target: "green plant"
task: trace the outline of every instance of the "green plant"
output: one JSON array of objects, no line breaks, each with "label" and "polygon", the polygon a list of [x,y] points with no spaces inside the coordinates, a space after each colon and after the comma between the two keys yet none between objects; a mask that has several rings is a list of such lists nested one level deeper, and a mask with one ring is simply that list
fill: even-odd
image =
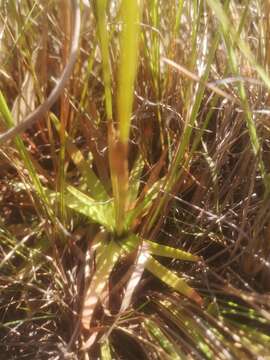
[{"label": "green plant", "polygon": [[[0,279],[2,288],[1,327],[6,350],[18,359],[24,347],[28,358],[53,358],[57,356],[77,358],[180,359],[190,358],[229,359],[265,357],[269,356],[269,298],[265,291],[269,272],[268,215],[269,178],[268,173],[268,126],[263,114],[267,109],[269,80],[267,74],[269,60],[266,40],[268,22],[257,23],[261,10],[258,1],[225,1],[224,6],[217,1],[180,1],[98,0],[82,5],[80,52],[74,46],[74,18],[71,5],[59,11],[66,1],[55,2],[8,2],[0,4],[3,30],[0,82],[1,88],[0,104],[1,128],[11,128],[16,137],[10,142],[2,144],[0,161],[4,168],[0,181],[2,194]],[[54,84],[50,79],[68,63],[70,50],[77,54],[73,75],[55,105],[23,134],[24,125],[15,127],[38,104],[43,103]],[[255,39],[260,38],[260,53],[255,54]],[[41,345],[38,351],[34,344],[38,341]]]}]

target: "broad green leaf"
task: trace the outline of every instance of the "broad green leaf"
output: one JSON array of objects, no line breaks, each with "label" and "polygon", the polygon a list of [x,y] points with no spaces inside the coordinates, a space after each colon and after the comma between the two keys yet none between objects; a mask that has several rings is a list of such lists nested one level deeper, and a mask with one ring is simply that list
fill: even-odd
[{"label": "broad green leaf", "polygon": [[[183,279],[179,278],[176,274],[162,265],[156,260],[152,256],[148,256],[144,266],[148,270],[162,281],[175,290],[188,297],[200,304],[202,303],[202,300],[198,293],[186,283]],[[134,251],[140,244],[142,240],[145,244],[144,248],[146,252],[161,256],[173,257],[179,259],[193,261],[197,261],[198,257],[183,251],[169,247],[164,246],[156,244],[150,241],[141,239],[135,235],[131,235],[126,239],[119,244],[125,251],[129,252]]]},{"label": "broad green leaf", "polygon": [[194,255],[190,253],[179,249],[164,245],[159,244],[148,240],[144,240],[148,246],[148,251],[153,255],[161,256],[166,257],[182,260],[187,261],[197,261],[199,260],[199,256]]},{"label": "broad green leaf", "polygon": [[175,273],[168,269],[157,261],[154,258],[150,257],[147,262],[146,265],[146,269],[170,287],[175,290],[187,297],[191,299],[200,305],[202,305],[202,299],[198,293],[192,288],[182,279],[178,277]]},{"label": "broad green leaf", "polygon": [[175,248],[169,246],[163,245],[153,242],[152,241],[140,238],[138,235],[132,234],[126,240],[121,242],[121,246],[127,250],[129,252],[136,249],[143,242],[146,246],[147,251],[151,254],[154,255],[171,258],[177,259],[185,261],[197,261],[201,258],[199,256],[191,254],[191,253]]},{"label": "broad green leaf", "polygon": [[199,256],[194,255],[188,252],[175,248],[169,246],[163,245],[144,239],[140,238],[136,235],[134,234],[129,236],[126,240],[121,243],[121,246],[127,250],[127,251],[131,251],[136,249],[140,244],[144,243],[148,253],[153,255],[165,257],[182,260],[185,261],[197,261],[200,259]]},{"label": "broad green leaf", "polygon": [[112,200],[104,201],[96,201],[70,185],[67,188],[68,193],[66,202],[68,207],[88,217],[93,221],[105,227],[108,231],[113,231],[115,227],[114,204]]}]

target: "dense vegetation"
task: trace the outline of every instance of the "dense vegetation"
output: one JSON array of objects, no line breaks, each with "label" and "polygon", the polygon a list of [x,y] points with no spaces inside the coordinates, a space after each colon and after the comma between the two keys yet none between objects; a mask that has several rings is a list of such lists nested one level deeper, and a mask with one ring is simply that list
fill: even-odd
[{"label": "dense vegetation", "polygon": [[[0,357],[10,359],[270,359],[270,158],[269,154],[270,76],[270,3],[263,0],[110,0],[77,1],[63,0],[1,0],[0,5],[0,127],[2,134],[10,127],[13,133],[0,139]],[[23,123],[38,106],[51,99],[51,92],[61,84],[60,95],[39,112],[29,126]],[[80,30],[79,46],[76,42],[76,28]]]}]

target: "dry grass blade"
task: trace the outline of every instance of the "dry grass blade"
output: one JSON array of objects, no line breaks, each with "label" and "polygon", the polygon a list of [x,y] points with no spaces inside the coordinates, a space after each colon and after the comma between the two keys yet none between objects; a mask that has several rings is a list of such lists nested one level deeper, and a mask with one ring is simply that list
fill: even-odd
[{"label": "dry grass blade", "polygon": [[0,337],[1,357],[9,359],[125,359],[130,360],[177,359],[268,359],[270,353],[269,258],[270,214],[269,187],[270,159],[269,94],[270,44],[268,40],[270,28],[270,4],[256,0],[229,0],[163,1],[159,0],[0,1],[0,144],[15,136],[12,142],[0,147]]},{"label": "dry grass blade", "polygon": [[201,83],[207,88],[217,94],[224,98],[228,99],[230,102],[234,103],[238,103],[240,102],[231,95],[222,90],[216,86],[211,82],[205,82],[202,78],[195,74],[190,71],[181,65],[169,59],[163,57],[162,60],[165,63],[169,65],[179,72],[196,82]]},{"label": "dry grass blade", "polygon": [[58,80],[58,82],[48,98],[46,99],[44,103],[39,106],[34,112],[30,114],[22,121],[19,124],[0,135],[0,144],[5,142],[24,131],[33,125],[36,121],[40,119],[44,116],[57,100],[63,91],[66,84],[70,77],[71,76],[76,59],[79,47],[80,23],[80,15],[79,0],[70,0],[70,9],[74,9],[73,10],[75,14],[74,19],[74,24],[73,28],[74,30],[72,38],[72,43],[70,53],[70,57],[68,62],[64,69],[62,74]]},{"label": "dry grass blade", "polygon": [[92,279],[91,278],[90,286],[86,289],[85,293],[83,306],[82,313],[82,325],[86,330],[90,330],[91,326],[91,322],[94,311],[98,303],[100,297],[105,288],[107,282],[116,263],[119,259],[121,252],[121,250],[112,240],[108,245],[103,248],[97,263],[97,267]]}]

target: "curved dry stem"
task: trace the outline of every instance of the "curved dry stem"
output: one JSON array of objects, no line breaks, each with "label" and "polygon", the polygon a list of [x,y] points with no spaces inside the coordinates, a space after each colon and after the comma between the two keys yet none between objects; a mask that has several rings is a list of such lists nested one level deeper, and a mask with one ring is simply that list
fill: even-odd
[{"label": "curved dry stem", "polygon": [[56,85],[47,99],[31,113],[21,122],[0,135],[0,145],[17,135],[24,131],[31,126],[43,116],[52,106],[57,100],[63,91],[70,77],[73,70],[74,65],[76,61],[77,52],[79,47],[80,28],[81,22],[79,0],[68,0],[74,12],[74,23],[70,53],[69,60],[66,65],[63,72],[58,81]]}]

